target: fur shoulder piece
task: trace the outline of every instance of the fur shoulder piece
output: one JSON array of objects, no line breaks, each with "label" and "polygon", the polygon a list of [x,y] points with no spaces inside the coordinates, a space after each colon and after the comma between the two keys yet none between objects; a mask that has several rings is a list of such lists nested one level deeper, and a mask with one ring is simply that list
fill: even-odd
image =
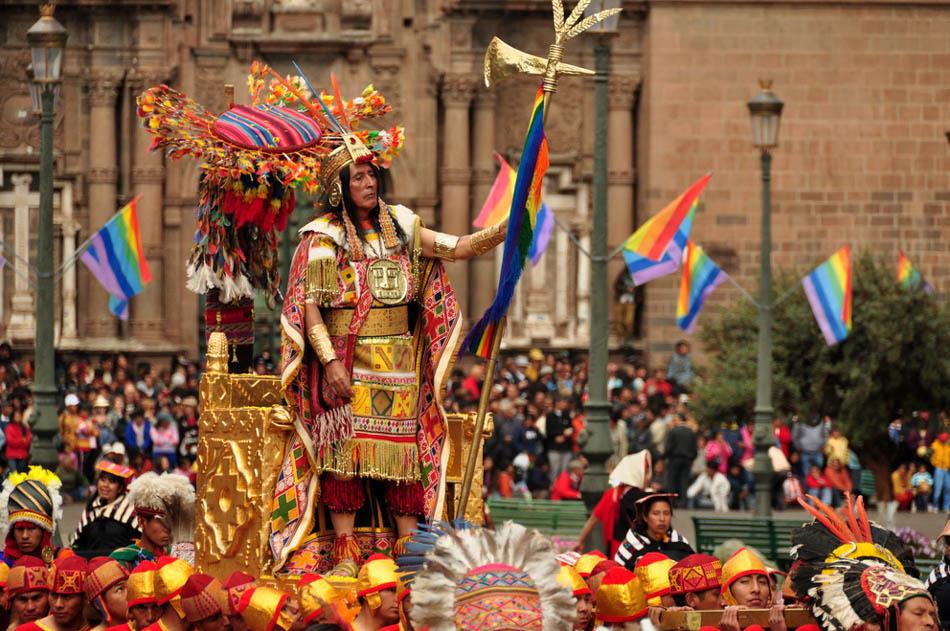
[{"label": "fur shoulder piece", "polygon": [[331,213],[327,212],[308,223],[299,229],[298,233],[301,235],[310,232],[321,234],[331,238],[336,245],[341,246],[343,245],[345,237],[344,229],[342,225]]}]

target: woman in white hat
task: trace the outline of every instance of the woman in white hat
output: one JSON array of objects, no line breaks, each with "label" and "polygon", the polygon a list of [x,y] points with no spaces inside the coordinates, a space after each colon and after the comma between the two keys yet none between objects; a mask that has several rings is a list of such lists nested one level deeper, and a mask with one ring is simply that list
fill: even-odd
[{"label": "woman in white hat", "polygon": [[583,550],[584,543],[599,521],[602,527],[604,540],[611,559],[615,555],[626,534],[626,525],[619,529],[615,526],[620,519],[620,502],[624,495],[632,489],[644,489],[649,487],[652,479],[652,464],[651,455],[648,449],[625,456],[610,473],[610,487],[605,492],[582,529],[575,549],[579,552]]},{"label": "woman in white hat", "polygon": [[70,393],[66,395],[64,403],[66,409],[60,414],[59,421],[60,436],[63,442],[63,447],[65,451],[75,451],[77,444],[77,438],[76,434],[79,423],[81,419],[78,409],[80,402],[79,398],[75,393]]}]

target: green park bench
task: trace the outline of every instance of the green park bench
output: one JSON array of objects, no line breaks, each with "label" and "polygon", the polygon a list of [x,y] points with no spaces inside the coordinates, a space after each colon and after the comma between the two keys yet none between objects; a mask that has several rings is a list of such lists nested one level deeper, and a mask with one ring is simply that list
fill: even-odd
[{"label": "green park bench", "polygon": [[759,519],[724,517],[692,516],[695,538],[694,547],[699,553],[712,554],[716,547],[727,540],[734,539],[742,541],[745,545],[754,548],[779,565],[781,570],[787,570],[791,563],[789,556],[792,529],[802,527],[802,522],[797,520]]},{"label": "green park bench", "polygon": [[587,519],[586,509],[582,501],[563,501],[489,498],[488,505],[492,520],[496,527],[509,520],[519,523],[530,529],[536,529],[545,535],[576,539]]},{"label": "green park bench", "polygon": [[859,491],[865,498],[865,503],[868,507],[872,504],[872,500],[876,494],[876,487],[874,474],[870,470],[862,469],[861,472],[859,484]]},{"label": "green park bench", "polygon": [[940,563],[940,559],[918,558],[915,560],[915,564],[919,572],[920,572],[921,580],[926,580],[932,570]]}]

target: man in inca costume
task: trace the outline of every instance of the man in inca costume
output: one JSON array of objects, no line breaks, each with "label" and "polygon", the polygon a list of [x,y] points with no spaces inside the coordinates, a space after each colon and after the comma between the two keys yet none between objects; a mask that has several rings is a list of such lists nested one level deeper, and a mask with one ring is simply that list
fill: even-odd
[{"label": "man in inca costume", "polygon": [[461,325],[459,307],[441,260],[467,259],[488,252],[505,238],[505,223],[462,238],[428,230],[410,209],[380,199],[382,145],[368,146],[351,129],[347,110],[337,95],[337,110],[326,115],[341,142],[321,163],[318,217],[300,229],[301,241],[292,260],[281,320],[283,338],[281,379],[294,421],[295,434],[288,445],[274,495],[271,544],[279,568],[312,530],[317,499],[326,506],[336,539],[331,552],[334,565],[350,560],[358,564],[365,555],[353,535],[357,512],[380,495],[392,518],[398,543],[406,540],[420,518],[441,517],[445,497],[446,420],[440,397],[454,359]]}]

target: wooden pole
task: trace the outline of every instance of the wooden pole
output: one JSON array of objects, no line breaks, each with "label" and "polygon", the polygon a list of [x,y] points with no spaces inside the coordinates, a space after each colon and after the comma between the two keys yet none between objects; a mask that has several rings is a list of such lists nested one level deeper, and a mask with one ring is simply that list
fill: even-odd
[{"label": "wooden pole", "polygon": [[482,443],[485,423],[494,377],[500,345],[507,323],[507,318],[505,315],[494,332],[490,355],[487,361],[484,381],[481,390],[475,425],[474,433],[463,478],[461,494],[458,499],[459,511],[453,506],[449,512],[452,520],[459,516],[464,517],[464,508],[467,504],[470,494],[479,451]]}]

